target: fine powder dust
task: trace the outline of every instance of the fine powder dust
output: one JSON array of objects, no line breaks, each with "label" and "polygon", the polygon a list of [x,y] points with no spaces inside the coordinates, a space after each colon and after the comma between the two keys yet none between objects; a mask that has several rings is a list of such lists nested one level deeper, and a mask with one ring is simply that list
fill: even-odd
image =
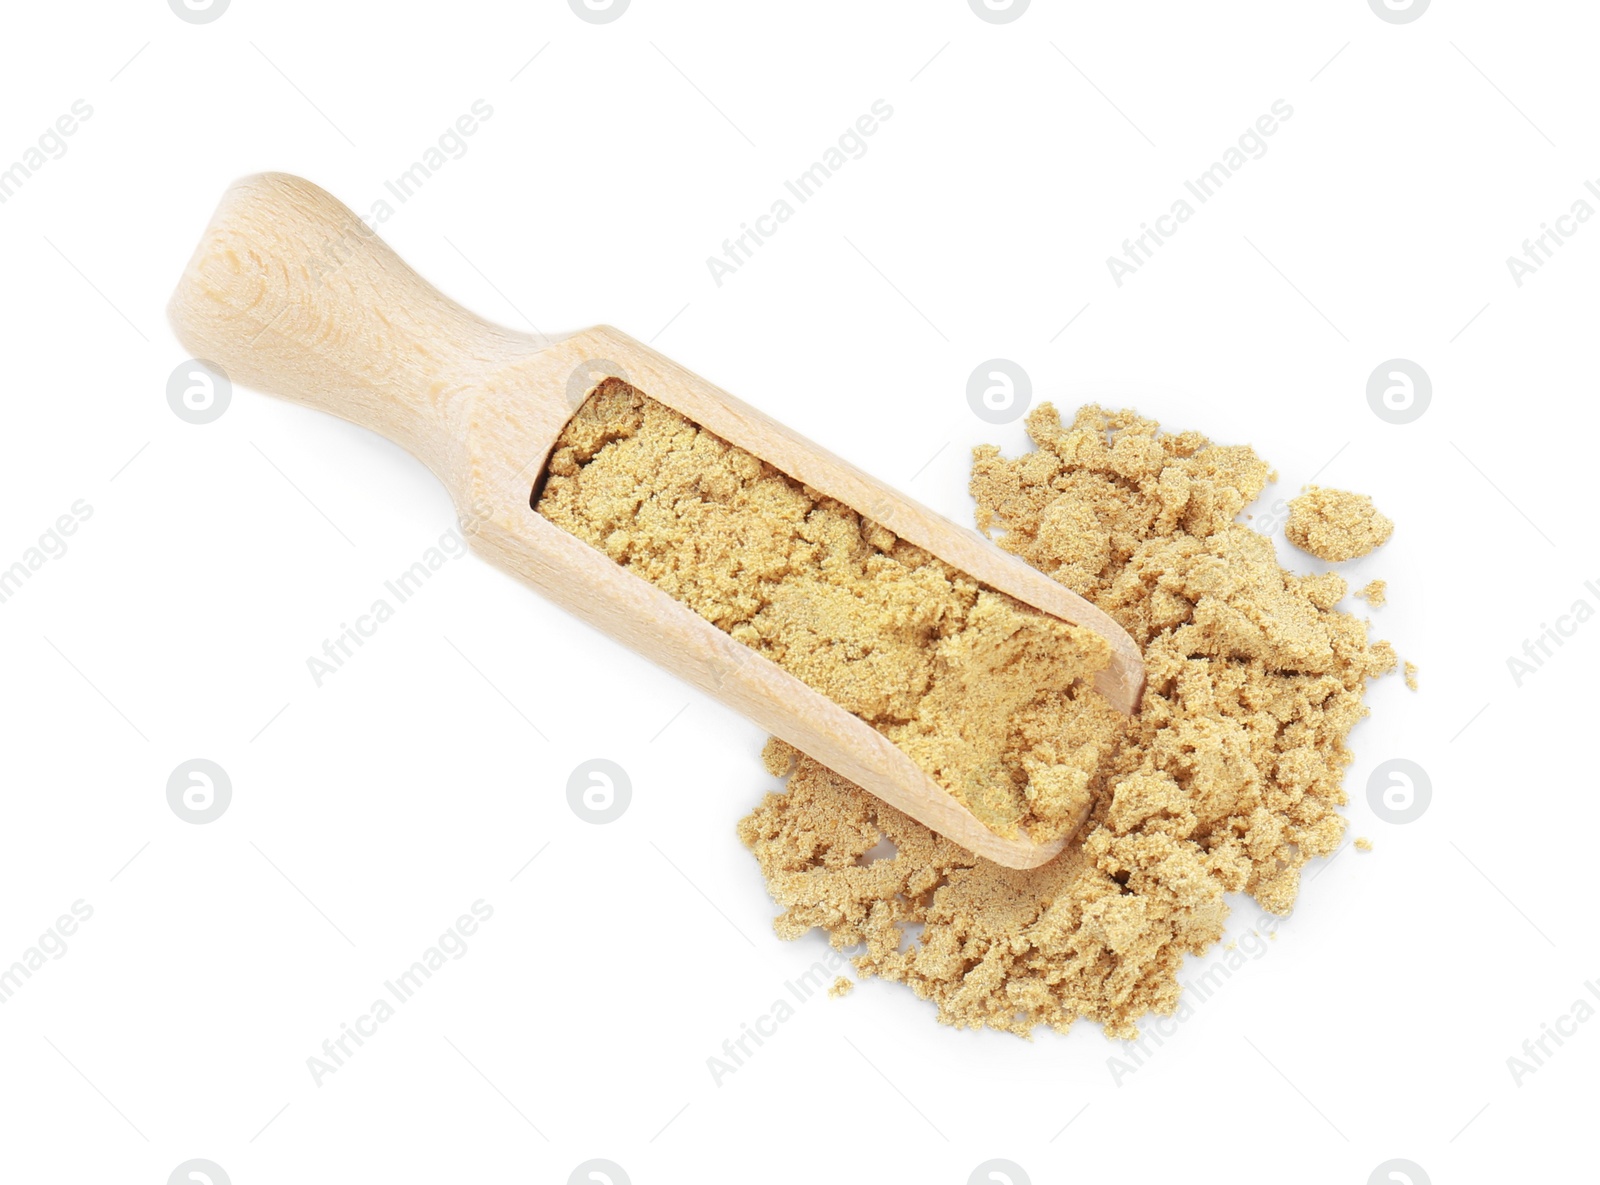
[{"label": "fine powder dust", "polygon": [[[1223,936],[1228,892],[1246,892],[1273,914],[1290,911],[1307,861],[1334,853],[1342,838],[1347,733],[1363,715],[1365,682],[1398,665],[1389,643],[1370,641],[1365,621],[1335,608],[1348,589],[1336,573],[1300,577],[1280,567],[1270,540],[1235,521],[1269,481],[1268,466],[1248,447],[1214,445],[1193,431],[1171,436],[1138,415],[1086,406],[1066,429],[1048,403],[1027,417],[1036,450],[1011,460],[992,448],[977,449],[971,487],[981,529],[1002,531],[999,544],[1110,613],[1143,650],[1148,682],[1137,718],[1118,716],[1080,681],[1098,660],[1079,632],[1009,601],[615,381],[592,397],[558,442],[538,509],[881,729],[968,804],[1037,834],[1072,831],[1083,808],[1089,820],[1054,861],[1030,871],[1010,870],[969,853],[775,738],[763,754],[770,772],[788,780],[738,825],[781,909],[775,931],[788,939],[820,927],[837,950],[866,945],[853,960],[858,975],[899,980],[936,1005],[940,1022],[1029,1034],[1041,1024],[1065,1032],[1079,1016],[1100,1022],[1110,1036],[1136,1037],[1139,1017],[1176,1011],[1183,955],[1200,955]],[[1001,712],[972,717],[959,689],[997,679],[1010,699]],[[984,662],[978,647],[1008,646],[1023,637],[1000,663]],[[1042,690],[1006,684],[1007,662]]]},{"label": "fine powder dust", "polygon": [[1021,827],[1038,843],[1075,831],[1105,785],[1106,757],[1121,744],[1127,720],[1090,687],[1088,677],[1106,665],[1110,650],[1098,635],[1033,609],[975,580],[730,444],[620,380],[609,379],[581,406],[553,449],[537,511],[692,608],[701,616],[879,730],[997,834],[1014,836]]}]

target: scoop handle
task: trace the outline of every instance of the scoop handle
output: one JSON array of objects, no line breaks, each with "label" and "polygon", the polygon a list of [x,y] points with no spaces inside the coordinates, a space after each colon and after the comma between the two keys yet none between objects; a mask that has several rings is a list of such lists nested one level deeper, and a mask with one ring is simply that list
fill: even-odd
[{"label": "scoop handle", "polygon": [[447,297],[412,270],[362,218],[318,186],[287,174],[269,173],[243,178],[226,191],[168,305],[170,321],[183,347],[234,381],[318,408],[382,433],[443,474],[455,467],[465,401],[458,397],[466,374],[482,372],[486,361],[502,359],[508,364],[548,346],[549,340],[492,325]]}]

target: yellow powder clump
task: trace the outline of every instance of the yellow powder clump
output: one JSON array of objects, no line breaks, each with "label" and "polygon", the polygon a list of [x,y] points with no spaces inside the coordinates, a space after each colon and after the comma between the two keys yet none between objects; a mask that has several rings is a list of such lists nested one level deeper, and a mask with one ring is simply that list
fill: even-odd
[{"label": "yellow powder clump", "polygon": [[997,834],[1014,837],[1021,828],[1039,843],[1076,830],[1105,784],[1104,757],[1119,745],[1127,720],[1092,689],[1088,678],[1108,663],[1108,646],[1098,635],[1033,609],[989,588],[614,378],[599,386],[561,433],[549,462],[538,512],[685,604],[710,622],[879,730]]},{"label": "yellow powder clump", "polygon": [[1357,850],[1363,852],[1370,852],[1373,848],[1373,844],[1370,838],[1364,837],[1359,837],[1354,840],[1354,845]]},{"label": "yellow powder clump", "polygon": [[1285,536],[1296,547],[1326,561],[1340,562],[1365,556],[1386,542],[1392,535],[1394,523],[1378,512],[1369,497],[1344,491],[1313,486],[1289,503],[1289,517],[1285,527]]},{"label": "yellow powder clump", "polygon": [[1404,663],[1403,671],[1405,684],[1410,690],[1415,691],[1419,690],[1418,677],[1419,669],[1415,663],[1408,661]]},{"label": "yellow powder clump", "polygon": [[1375,579],[1356,592],[1355,597],[1365,600],[1374,608],[1379,608],[1387,604],[1387,588],[1386,581],[1379,579]]},{"label": "yellow powder clump", "polygon": [[1027,1036],[1041,1024],[1064,1032],[1081,1016],[1097,1021],[1114,1037],[1135,1037],[1141,1016],[1175,1012],[1183,956],[1200,954],[1222,937],[1229,892],[1247,892],[1274,914],[1289,912],[1306,862],[1335,852],[1344,836],[1342,776],[1351,759],[1345,737],[1363,715],[1365,682],[1397,665],[1392,646],[1369,640],[1365,621],[1333,609],[1347,589],[1338,575],[1297,576],[1279,567],[1271,541],[1234,520],[1262,491],[1269,468],[1249,447],[1215,445],[1196,433],[1167,434],[1133,412],[1084,407],[1068,427],[1047,403],[1027,417],[1036,450],[1010,460],[991,447],[976,450],[972,484],[980,527],[1004,529],[998,543],[1111,613],[1142,646],[1149,676],[1142,706],[1121,746],[1106,749],[1088,823],[1055,861],[1030,871],[1011,870],[976,857],[778,741],[767,746],[768,769],[789,776],[784,793],[771,793],[738,826],[782,912],[773,925],[782,938],[822,928],[836,949],[867,945],[853,961],[858,973],[905,982],[951,1026],[996,1028]]},{"label": "yellow powder clump", "polygon": [[855,986],[854,981],[844,976],[836,977],[828,992],[829,997],[840,998],[849,995]]}]

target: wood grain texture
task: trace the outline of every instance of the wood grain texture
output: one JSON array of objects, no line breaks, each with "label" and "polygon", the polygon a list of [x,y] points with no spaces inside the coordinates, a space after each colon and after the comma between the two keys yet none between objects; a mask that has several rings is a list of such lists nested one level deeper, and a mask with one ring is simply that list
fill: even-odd
[{"label": "wood grain texture", "polygon": [[970,530],[957,527],[619,331],[603,326],[558,338],[535,337],[494,326],[442,295],[413,271],[352,212],[310,182],[277,173],[243,179],[227,192],[171,299],[169,316],[183,346],[239,383],[306,403],[381,433],[421,459],[448,488],[473,549],[582,619],[713,696],[895,807],[977,854],[1013,868],[1035,867],[1059,853],[1065,838],[1046,844],[995,835],[878,731],[531,509],[531,490],[561,429],[596,384],[614,376],[997,590],[1107,638],[1113,660],[1096,687],[1123,712],[1136,709],[1143,682],[1143,663],[1133,640],[1103,612]]}]

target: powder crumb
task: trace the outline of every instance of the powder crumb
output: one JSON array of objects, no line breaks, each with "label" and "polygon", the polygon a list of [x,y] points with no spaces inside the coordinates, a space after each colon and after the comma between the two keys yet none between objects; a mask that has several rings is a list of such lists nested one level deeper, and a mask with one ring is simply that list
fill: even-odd
[{"label": "powder crumb", "polygon": [[1285,535],[1294,546],[1318,558],[1332,562],[1340,562],[1365,556],[1386,542],[1392,535],[1394,524],[1377,510],[1369,497],[1340,490],[1311,486],[1300,496],[1290,501]]},{"label": "powder crumb", "polygon": [[601,384],[563,430],[552,452],[537,512],[666,592],[884,734],[996,834],[1044,842],[1076,831],[1105,787],[1105,756],[1120,746],[1127,721],[1089,683],[1109,659],[1109,646],[1096,633],[1050,616],[987,587],[853,511],[792,479],[616,378]]},{"label": "powder crumb", "polygon": [[1366,601],[1374,608],[1383,607],[1387,602],[1387,588],[1386,581],[1379,579],[1375,579],[1353,594],[1358,598]]},{"label": "powder crumb", "polygon": [[[784,792],[770,793],[738,826],[781,912],[773,927],[785,939],[823,928],[835,950],[867,945],[853,960],[858,975],[898,980],[935,1005],[942,1024],[1031,1035],[1040,1025],[1065,1033],[1079,1017],[1099,1022],[1110,1037],[1136,1038],[1140,1017],[1177,1011],[1184,955],[1200,955],[1222,940],[1230,893],[1244,891],[1275,915],[1290,912],[1307,862],[1336,852],[1345,835],[1343,775],[1352,758],[1345,737],[1365,714],[1365,683],[1398,665],[1392,645],[1369,640],[1367,622],[1333,608],[1347,588],[1339,576],[1298,577],[1279,566],[1271,540],[1235,520],[1264,488],[1269,468],[1249,447],[1217,445],[1195,432],[1168,434],[1134,412],[1084,407],[1068,427],[1047,403],[1026,419],[1036,450],[1010,460],[993,447],[976,449],[971,488],[982,530],[1003,530],[998,544],[1097,604],[1129,630],[1145,656],[1148,678],[1142,706],[1122,744],[1104,752],[1105,787],[1093,797],[1089,821],[1054,861],[1029,871],[1007,869],[969,853],[789,747],[767,765],[788,771]],[[895,853],[882,859],[863,858],[886,839]]]},{"label": "powder crumb", "polygon": [[839,976],[830,987],[828,993],[830,997],[841,998],[850,994],[855,985],[854,981],[845,976]]},{"label": "powder crumb", "polygon": [[1366,837],[1359,837],[1354,840],[1354,845],[1357,850],[1363,852],[1370,852],[1373,848],[1373,843],[1371,839]]},{"label": "powder crumb", "polygon": [[1418,679],[1418,669],[1417,665],[1407,660],[1404,664],[1403,672],[1405,684],[1411,690],[1415,692],[1419,690]]},{"label": "powder crumb", "polygon": [[786,777],[791,770],[797,751],[776,737],[770,737],[764,747],[760,756],[767,771],[775,777]]}]

